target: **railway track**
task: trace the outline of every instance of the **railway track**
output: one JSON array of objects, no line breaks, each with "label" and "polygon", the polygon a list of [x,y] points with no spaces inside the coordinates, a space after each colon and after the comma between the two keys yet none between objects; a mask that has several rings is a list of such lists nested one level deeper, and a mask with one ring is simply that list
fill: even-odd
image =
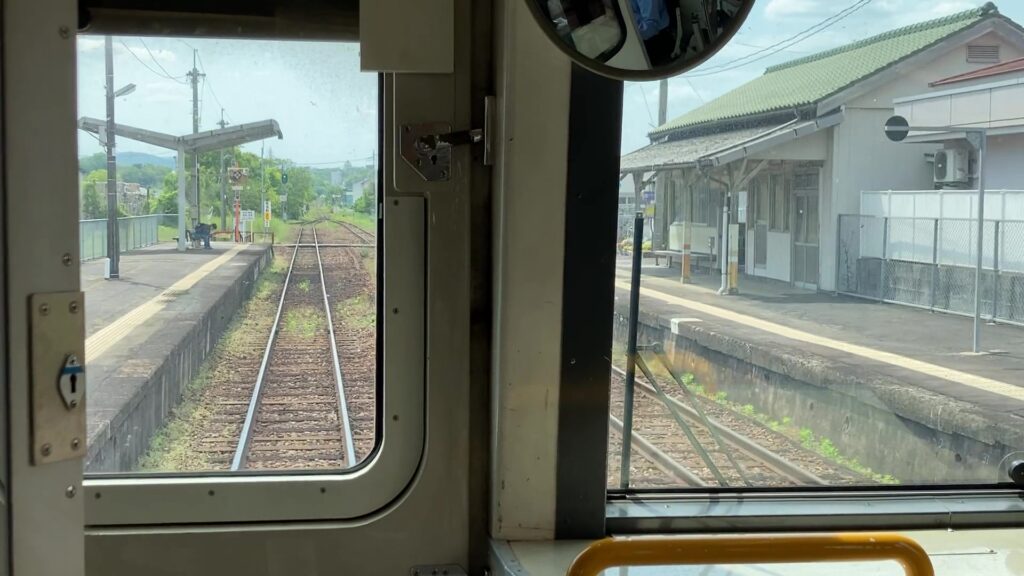
[{"label": "railway track", "polygon": [[315,223],[310,223],[312,244],[302,244],[306,227],[300,228],[292,253],[277,309],[231,462],[231,469],[349,468],[358,462],[352,431],[329,296]]},{"label": "railway track", "polygon": [[[829,462],[770,429],[726,409],[700,400],[704,411],[708,413],[708,425],[697,411],[669,393],[666,397],[700,443],[717,469],[717,474],[688,440],[652,385],[637,375],[632,438],[631,487],[664,487],[751,486],[766,487],[805,486],[851,483],[864,480],[852,471]],[[611,438],[609,455],[615,469],[620,454],[623,423],[614,415],[610,415]],[[614,413],[621,415],[623,408],[624,371],[613,366],[612,404]],[[609,486],[619,486],[618,470],[610,470]]]},{"label": "railway track", "polygon": [[375,246],[376,240],[375,234],[372,233],[350,223],[344,221],[331,219],[330,221],[340,226],[345,229],[351,234],[357,238],[362,242],[369,246]]}]

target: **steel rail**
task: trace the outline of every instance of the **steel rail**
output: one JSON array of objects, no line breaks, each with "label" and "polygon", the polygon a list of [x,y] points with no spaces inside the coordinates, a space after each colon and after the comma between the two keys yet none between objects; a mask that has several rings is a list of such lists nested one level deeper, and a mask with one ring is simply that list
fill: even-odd
[{"label": "steel rail", "polygon": [[[697,475],[674,459],[669,455],[655,446],[643,436],[634,431],[630,438],[632,446],[638,453],[654,463],[656,467],[671,476],[694,487],[705,487],[709,484],[700,479]],[[609,419],[611,430],[622,438],[623,422],[610,414]]]},{"label": "steel rail", "polygon": [[[799,482],[816,485],[828,485],[826,481],[813,473],[804,469],[762,446],[746,436],[734,431],[713,419],[709,418],[709,422],[723,438],[727,444],[732,445],[755,459],[760,461],[781,474]],[[667,396],[674,407],[692,420],[699,421],[699,416],[693,409],[687,406],[673,396]],[[638,379],[635,384],[641,392],[650,397],[658,399],[657,393],[648,383]],[[617,374],[624,377],[624,371],[613,364],[612,369]]]},{"label": "steel rail", "polygon": [[330,305],[326,288],[326,281],[315,226],[312,231],[320,275],[322,292],[329,335],[338,402],[339,422],[341,422],[347,468],[356,465],[354,444],[344,387],[337,347]]},{"label": "steel rail", "polygon": [[[360,243],[320,243],[318,248],[374,248],[376,244]],[[300,248],[312,248],[316,245],[307,243],[296,246]]]},{"label": "steel rail", "polygon": [[231,471],[237,471],[243,468],[246,464],[257,412],[260,402],[263,389],[263,383],[278,330],[284,304],[298,251],[297,246],[300,244],[304,228],[300,228],[292,254],[274,319],[265,349],[247,410],[245,419],[231,464]]},{"label": "steel rail", "polygon": [[352,233],[364,242],[375,242],[376,239],[375,235],[352,224],[341,220],[331,220],[331,222],[341,225]]}]

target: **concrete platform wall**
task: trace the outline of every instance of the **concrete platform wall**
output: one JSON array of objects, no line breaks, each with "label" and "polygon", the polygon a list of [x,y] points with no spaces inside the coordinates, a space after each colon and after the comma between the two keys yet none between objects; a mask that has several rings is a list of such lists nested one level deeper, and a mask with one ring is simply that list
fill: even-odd
[{"label": "concrete platform wall", "polygon": [[195,319],[182,319],[182,323],[192,324],[168,351],[166,341],[154,339],[142,344],[134,355],[140,358],[163,358],[162,362],[141,366],[137,371],[126,365],[108,380],[110,387],[119,390],[124,397],[124,402],[119,411],[109,417],[109,425],[90,436],[85,468],[88,473],[122,472],[134,469],[140,459],[147,451],[151,441],[182,398],[186,386],[196,377],[201,366],[235,316],[251,295],[261,272],[272,261],[272,250],[268,249],[248,263],[243,273],[237,275],[231,285],[205,307]]},{"label": "concrete platform wall", "polygon": [[[1024,442],[1024,431],[1001,415],[989,414],[965,402],[916,387],[849,365],[838,365],[811,354],[797,355],[719,334],[697,325],[681,324],[674,334],[668,320],[641,312],[640,344],[661,343],[677,371],[691,374],[709,393],[726,392],[729,401],[744,405],[748,404],[777,421],[789,416],[794,425],[810,429],[819,438],[829,438],[843,453],[879,473],[890,474],[905,482],[996,481],[1000,459]],[[625,306],[617,307],[615,341],[624,344],[627,324]]]}]

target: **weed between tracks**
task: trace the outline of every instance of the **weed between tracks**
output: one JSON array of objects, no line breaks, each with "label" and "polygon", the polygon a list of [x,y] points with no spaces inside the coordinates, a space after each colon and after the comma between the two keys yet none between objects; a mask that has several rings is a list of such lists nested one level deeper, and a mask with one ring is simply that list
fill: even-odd
[{"label": "weed between tracks", "polygon": [[311,306],[298,306],[288,310],[285,314],[282,330],[283,333],[290,333],[299,335],[306,338],[314,336],[318,331],[322,331],[325,321],[324,315]]},{"label": "weed between tracks", "polygon": [[[695,380],[693,373],[683,373],[680,378],[690,391],[731,411],[756,421],[762,425],[797,442],[805,449],[815,453],[839,465],[847,468],[877,483],[886,484],[899,484],[900,480],[891,475],[879,473],[862,464],[856,459],[845,456],[830,438],[817,435],[809,428],[796,425],[788,415],[779,420],[759,411],[751,404],[741,405],[728,399],[728,394],[723,391],[712,393]],[[671,395],[673,388],[677,386],[670,373],[662,365],[645,355],[649,368],[667,394]],[[614,346],[612,359],[614,365],[625,367],[625,347],[616,342]],[[637,368],[638,377],[643,376]]]}]

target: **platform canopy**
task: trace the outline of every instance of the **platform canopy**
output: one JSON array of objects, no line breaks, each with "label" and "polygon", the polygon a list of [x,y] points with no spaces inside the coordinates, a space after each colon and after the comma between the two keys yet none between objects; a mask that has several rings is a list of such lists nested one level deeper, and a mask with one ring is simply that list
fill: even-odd
[{"label": "platform canopy", "polygon": [[[276,136],[280,140],[283,136],[277,121],[268,119],[207,131],[177,136],[121,124],[114,124],[114,132],[118,136],[177,151],[177,168],[179,185],[178,204],[179,215],[178,230],[178,251],[186,250],[185,235],[185,218],[186,198],[183,154],[190,153],[195,154],[228,148]],[[105,120],[88,117],[81,117],[78,122],[78,127],[84,131],[97,134],[101,143],[106,144],[107,138],[107,126]]]},{"label": "platform canopy", "polygon": [[[115,135],[173,150],[183,150],[187,153],[199,153],[227,148],[276,136],[279,140],[284,137],[276,120],[269,119],[213,130],[177,136],[121,124],[115,124]],[[106,121],[89,117],[82,117],[78,123],[79,129],[99,135],[101,142],[105,142]]]}]

